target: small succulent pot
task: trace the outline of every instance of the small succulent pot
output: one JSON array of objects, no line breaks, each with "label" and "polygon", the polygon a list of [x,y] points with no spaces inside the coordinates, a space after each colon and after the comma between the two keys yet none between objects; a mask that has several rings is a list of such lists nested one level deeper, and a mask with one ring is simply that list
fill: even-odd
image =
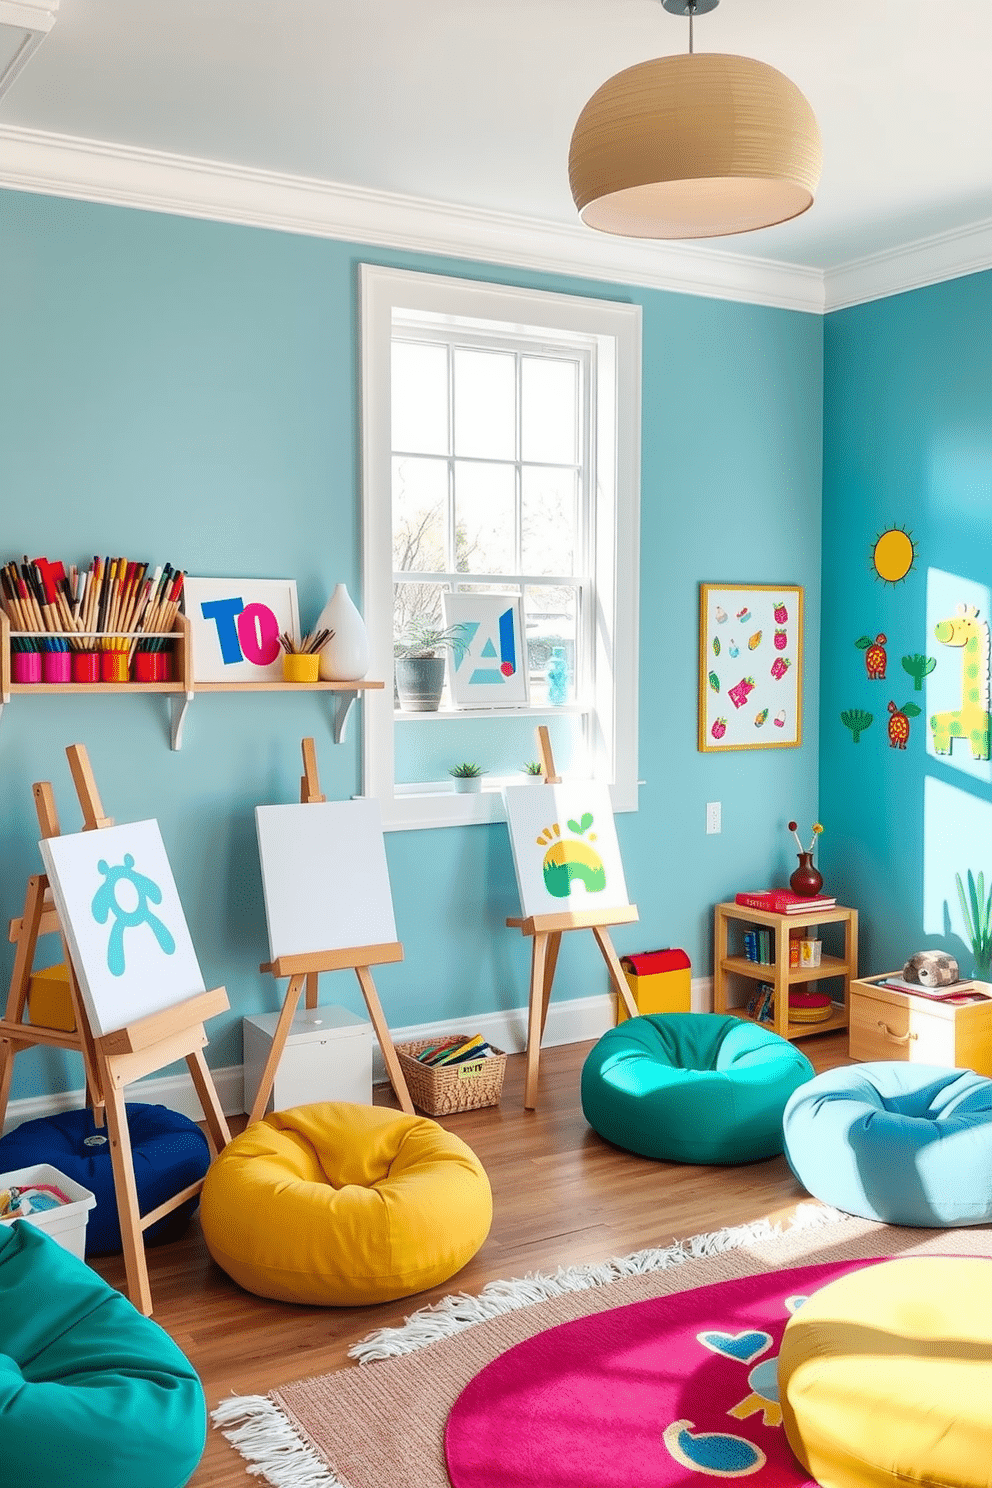
[{"label": "small succulent pot", "polygon": [[449,772],[453,779],[455,791],[459,793],[472,793],[481,791],[484,772],[478,765],[465,763],[452,767]]}]

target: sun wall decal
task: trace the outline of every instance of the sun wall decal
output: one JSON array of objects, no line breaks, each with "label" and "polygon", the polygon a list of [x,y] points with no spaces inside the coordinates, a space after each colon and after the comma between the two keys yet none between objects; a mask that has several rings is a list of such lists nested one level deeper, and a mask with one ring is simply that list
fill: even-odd
[{"label": "sun wall decal", "polygon": [[903,528],[889,527],[879,534],[872,547],[871,566],[878,578],[885,583],[895,585],[905,579],[914,566],[916,555],[916,548],[910,533]]}]

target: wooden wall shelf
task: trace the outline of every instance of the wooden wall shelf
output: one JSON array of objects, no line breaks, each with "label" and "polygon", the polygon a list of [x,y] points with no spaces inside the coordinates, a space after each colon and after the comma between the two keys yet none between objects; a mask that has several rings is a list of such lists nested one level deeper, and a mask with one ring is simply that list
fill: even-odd
[{"label": "wooden wall shelf", "polygon": [[364,679],[358,681],[305,683],[276,681],[254,682],[196,682],[193,678],[189,623],[185,616],[177,615],[174,628],[173,667],[179,678],[167,682],[17,683],[12,681],[11,634],[8,616],[0,610],[0,714],[12,698],[19,696],[163,694],[169,696],[171,704],[170,746],[175,750],[181,749],[187,711],[199,693],[264,692],[322,692],[335,694],[333,731],[336,744],[344,741],[348,717],[355,702],[363,691],[383,689],[384,682]]}]

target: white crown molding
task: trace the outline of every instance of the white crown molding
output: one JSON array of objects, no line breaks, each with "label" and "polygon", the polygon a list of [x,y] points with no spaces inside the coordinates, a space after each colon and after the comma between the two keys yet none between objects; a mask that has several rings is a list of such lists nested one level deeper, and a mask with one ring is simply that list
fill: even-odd
[{"label": "white crown molding", "polygon": [[10,127],[0,127],[0,187],[342,240],[359,244],[480,260],[488,263],[822,314],[823,283],[820,271],[748,258],[718,250],[615,238],[585,229],[325,182]]},{"label": "white crown molding", "polygon": [[0,128],[0,187],[30,192],[405,250],[700,296],[822,314],[992,268],[992,219],[825,270],[745,257],[718,249],[615,238],[586,229],[320,181],[7,126]]},{"label": "white crown molding", "polygon": [[959,229],[952,230],[910,243],[897,250],[865,257],[824,273],[825,311],[830,312],[987,270],[992,266],[992,219]]}]

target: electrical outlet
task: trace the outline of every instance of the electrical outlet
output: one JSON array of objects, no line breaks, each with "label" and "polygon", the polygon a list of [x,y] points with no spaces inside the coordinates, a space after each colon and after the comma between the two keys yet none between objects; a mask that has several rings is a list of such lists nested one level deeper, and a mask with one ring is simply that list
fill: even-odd
[{"label": "electrical outlet", "polygon": [[722,831],[721,821],[722,809],[720,801],[706,803],[706,834],[718,834]]}]

